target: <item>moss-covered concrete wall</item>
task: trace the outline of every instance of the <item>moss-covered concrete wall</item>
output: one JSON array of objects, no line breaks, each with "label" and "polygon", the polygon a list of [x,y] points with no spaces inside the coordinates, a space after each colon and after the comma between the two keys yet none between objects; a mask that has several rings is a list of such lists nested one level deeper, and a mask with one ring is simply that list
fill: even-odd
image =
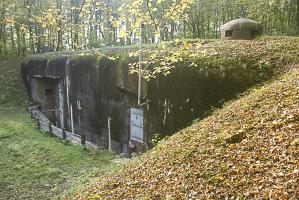
[{"label": "moss-covered concrete wall", "polygon": [[[175,67],[168,76],[158,75],[157,78],[142,82],[143,109],[145,114],[144,127],[145,140],[148,144],[153,134],[168,135],[187,126],[194,120],[206,116],[213,107],[219,107],[226,101],[235,97],[241,92],[254,85],[270,78],[279,68],[298,60],[299,54],[298,50],[299,44],[298,39],[284,40],[278,41],[238,42],[234,43],[226,41],[222,42],[217,41],[207,44],[207,50],[213,49],[219,53],[208,56],[203,56],[199,53],[191,58],[185,58],[181,61],[176,63]],[[118,49],[112,51],[105,49],[97,51],[77,52],[49,53],[31,56],[24,61],[22,70],[24,79],[28,87],[34,76],[62,79],[63,85],[63,102],[64,122],[63,126],[70,131],[86,135],[86,139],[108,149],[108,119],[111,118],[110,129],[113,149],[119,152],[127,152],[129,144],[129,108],[137,107],[138,76],[129,74],[129,64],[137,61],[137,58],[127,56],[131,49],[128,48],[124,50]]]},{"label": "moss-covered concrete wall", "polygon": [[[62,111],[57,110],[64,113],[64,121],[63,125],[58,119],[53,123],[77,134],[85,135],[87,140],[99,145],[104,148],[108,148],[108,118],[110,118],[110,129],[113,149],[119,152],[127,152],[129,143],[129,107],[137,107],[137,97],[135,91],[137,87],[132,83],[136,80],[136,76],[129,78],[127,74],[128,68],[124,67],[122,72],[119,66],[119,62],[111,60],[94,52],[90,53],[82,52],[76,53],[60,54],[52,53],[34,55],[25,59],[22,65],[22,69],[23,77],[28,89],[29,94],[34,97],[33,91],[31,85],[35,81],[35,77],[51,79],[60,80],[63,82],[63,98],[57,100],[57,106],[61,100],[64,107]],[[43,104],[42,98],[37,101],[32,97],[33,103]],[[122,87],[118,84],[125,79],[125,83]]]}]

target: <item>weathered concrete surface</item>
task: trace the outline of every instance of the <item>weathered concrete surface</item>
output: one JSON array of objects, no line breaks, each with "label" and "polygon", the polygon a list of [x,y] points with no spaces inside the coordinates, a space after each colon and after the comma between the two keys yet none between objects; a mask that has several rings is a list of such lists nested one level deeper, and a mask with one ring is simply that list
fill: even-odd
[{"label": "weathered concrete surface", "polygon": [[[129,109],[137,107],[137,96],[138,80],[137,76],[129,74],[129,63],[132,62],[127,53],[131,49],[121,50],[117,49],[113,51],[104,50],[106,57],[99,51],[75,52],[49,53],[31,56],[22,63],[23,76],[33,101],[42,105],[47,103],[42,97],[36,98],[36,91],[32,85],[36,85],[36,78],[41,83],[51,80],[55,85],[54,89],[56,112],[54,124],[76,134],[85,135],[87,140],[105,148],[109,148],[109,132],[110,134],[111,148],[118,152],[128,153],[130,140],[130,118]],[[142,95],[147,101],[142,107],[144,114],[144,132],[145,144],[149,144],[150,139],[154,134],[169,135],[187,126],[195,119],[204,117],[211,107],[216,107],[222,104],[224,100],[230,99],[240,92],[254,84],[259,73],[259,68],[234,68],[227,71],[225,75],[208,70],[203,71],[190,67],[185,67],[184,63],[178,63],[177,67],[172,71],[171,75],[165,77],[161,75],[149,82],[143,81],[142,88]],[[49,85],[39,83],[40,91],[46,90]],[[148,145],[137,145],[137,150],[146,150]],[[116,59],[110,59],[111,54]]]},{"label": "weathered concrete surface", "polygon": [[262,35],[263,31],[263,27],[260,24],[253,20],[242,18],[240,19],[236,19],[228,22],[221,27],[221,39],[230,39],[228,40],[235,39],[246,39],[248,40],[256,38],[258,36]]},{"label": "weathered concrete surface", "polygon": [[[25,60],[22,65],[23,71],[23,76],[30,94],[34,103],[40,104],[42,112],[44,110],[46,115],[52,122],[58,126],[76,134],[85,135],[87,140],[104,147],[108,149],[108,118],[111,118],[111,126],[110,126],[112,149],[121,152],[127,153],[128,149],[129,135],[128,125],[129,115],[129,108],[133,106],[137,106],[137,97],[135,93],[136,87],[132,89],[123,87],[117,87],[118,74],[126,72],[118,72],[117,62],[112,61],[96,54],[74,53],[67,53],[63,55],[59,55],[56,53],[48,53],[46,54],[34,55]],[[45,90],[53,89],[56,98],[50,103],[45,96]],[[45,109],[53,109],[57,110],[51,114],[47,113]]]}]

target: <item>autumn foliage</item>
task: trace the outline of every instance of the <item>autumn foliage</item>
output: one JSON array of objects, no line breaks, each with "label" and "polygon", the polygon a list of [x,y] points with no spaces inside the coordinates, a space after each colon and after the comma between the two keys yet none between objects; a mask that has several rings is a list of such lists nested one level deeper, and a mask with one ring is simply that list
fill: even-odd
[{"label": "autumn foliage", "polygon": [[[298,156],[299,150],[299,79],[298,56],[298,38],[267,38],[254,41],[215,41],[202,44],[198,41],[186,43],[182,42],[176,42],[172,49],[168,47],[168,51],[162,47],[143,51],[148,57],[142,61],[143,67],[147,64],[154,64],[155,68],[148,68],[148,73],[156,75],[167,71],[154,72],[163,66],[162,61],[170,63],[175,67],[170,70],[170,77],[177,66],[194,69],[194,73],[208,72],[213,73],[226,73],[240,79],[240,84],[251,79],[243,79],[256,69],[265,69],[273,72],[272,77],[260,76],[261,82],[268,80],[261,85],[247,91],[236,100],[227,103],[223,108],[216,111],[209,117],[195,122],[190,126],[180,131],[140,157],[134,160],[122,170],[115,174],[109,175],[81,191],[68,199],[294,199],[298,198],[299,164]],[[139,52],[134,52],[131,56],[140,56]],[[184,62],[185,66],[177,65]],[[183,46],[189,44],[189,49]],[[179,44],[181,48],[176,48]]]},{"label": "autumn foliage", "polygon": [[222,109],[217,111],[211,116],[179,132],[152,150],[133,162],[119,173],[109,176],[77,194],[73,199],[227,199],[296,199],[299,190],[298,183],[299,173],[298,169],[299,107],[299,71],[298,66],[293,67],[280,79],[270,84],[252,90],[242,98],[229,104]]}]

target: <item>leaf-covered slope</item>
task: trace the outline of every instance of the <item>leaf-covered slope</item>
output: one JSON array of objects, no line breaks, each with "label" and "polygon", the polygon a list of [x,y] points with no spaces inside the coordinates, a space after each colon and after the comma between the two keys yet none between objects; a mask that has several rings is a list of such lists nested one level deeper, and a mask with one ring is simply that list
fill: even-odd
[{"label": "leaf-covered slope", "polygon": [[222,40],[206,41],[202,40],[186,41],[175,41],[161,44],[155,48],[146,48],[129,54],[131,57],[131,72],[138,73],[139,67],[138,58],[140,54],[143,59],[142,66],[144,78],[148,79],[154,77],[160,74],[168,75],[180,69],[191,69],[194,73],[207,75],[211,74],[220,75],[223,77],[230,76],[236,80],[240,79],[244,81],[254,82],[264,80],[270,76],[273,72],[277,72],[279,67],[281,68],[289,64],[298,62],[299,52],[299,37],[264,37],[257,40]]},{"label": "leaf-covered slope", "polygon": [[298,156],[299,150],[298,146],[299,130],[299,68],[294,68],[281,79],[268,85],[252,91],[247,96],[231,103],[204,120],[200,121],[172,136],[165,142],[144,155],[118,174],[110,176],[76,195],[74,199],[213,199],[237,198],[242,199],[294,199],[298,196],[299,186],[298,181],[299,173],[298,169],[299,163]]}]

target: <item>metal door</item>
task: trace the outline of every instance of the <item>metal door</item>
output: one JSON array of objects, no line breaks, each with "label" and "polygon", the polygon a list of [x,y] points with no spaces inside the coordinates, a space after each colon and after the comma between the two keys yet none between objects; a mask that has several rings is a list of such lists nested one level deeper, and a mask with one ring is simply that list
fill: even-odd
[{"label": "metal door", "polygon": [[134,141],[141,142],[139,143],[144,143],[144,128],[143,123],[144,117],[143,110],[141,109],[131,108],[130,111],[130,139]]}]

